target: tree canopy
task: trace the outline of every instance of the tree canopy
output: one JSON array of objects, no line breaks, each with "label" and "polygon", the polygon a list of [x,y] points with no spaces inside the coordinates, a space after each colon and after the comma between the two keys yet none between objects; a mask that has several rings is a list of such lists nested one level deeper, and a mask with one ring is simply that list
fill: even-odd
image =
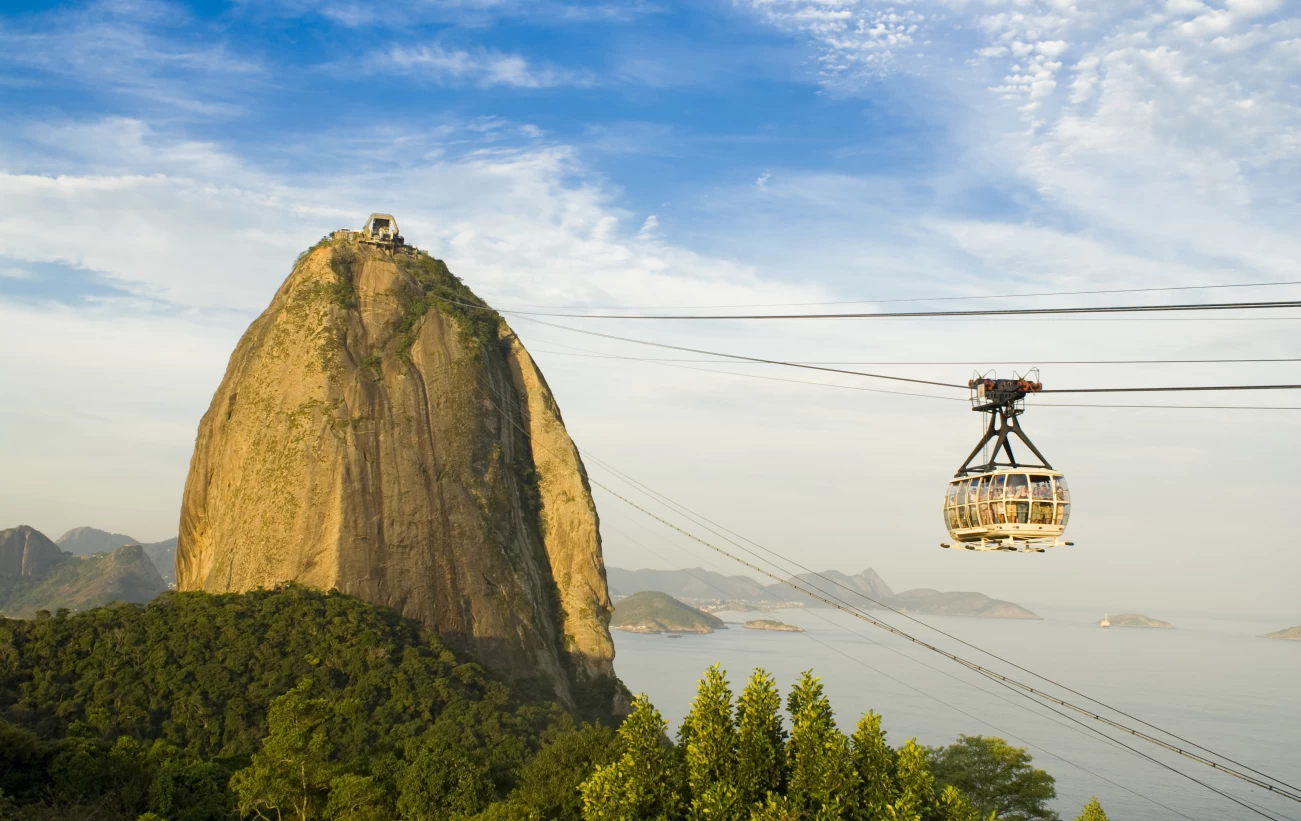
[{"label": "tree canopy", "polygon": [[[1000,740],[963,737],[952,747],[926,750],[912,740],[892,749],[877,715],[869,712],[846,736],[818,677],[806,671],[783,698],[772,675],[757,669],[737,695],[720,666],[708,668],[673,744],[666,720],[643,695],[618,727],[582,723],[527,682],[509,685],[478,665],[453,654],[419,625],[353,597],[292,586],[238,595],[166,594],[147,606],[114,605],[74,615],[41,613],[31,621],[0,620],[0,821],[592,821],[985,821],[989,818],[1056,818],[1039,810],[1052,795],[1052,778],[1030,766],[1028,756]],[[1106,819],[1095,800],[1081,821]]]}]

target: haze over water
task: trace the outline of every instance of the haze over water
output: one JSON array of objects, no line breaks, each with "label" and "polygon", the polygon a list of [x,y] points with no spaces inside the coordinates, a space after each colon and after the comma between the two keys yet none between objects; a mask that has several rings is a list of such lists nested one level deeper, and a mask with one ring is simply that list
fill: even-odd
[{"label": "haze over water", "polygon": [[[842,731],[851,732],[860,714],[871,708],[881,714],[892,747],[914,737],[926,745],[949,744],[959,733],[1001,736],[1030,750],[1037,764],[1057,778],[1059,814],[1070,820],[1095,793],[1113,819],[1234,819],[1257,816],[1188,780],[1099,739],[1092,730],[1103,726],[1077,715],[1086,728],[925,650],[839,612],[795,609],[768,616],[805,628],[804,634],[744,630],[737,624],[711,635],[687,635],[677,639],[615,631],[617,672],[633,693],[646,692],[675,730],[695,693],[695,682],[710,664],[720,661],[737,693],[755,666],[775,674],[784,696],[801,671],[810,668],[822,678]],[[1301,643],[1257,638],[1283,625],[1243,620],[1180,618],[1174,630],[1097,628],[1098,612],[1037,607],[1043,622],[927,616],[918,619],[1181,736],[1290,783],[1301,783]],[[1287,817],[1297,818],[1297,805],[1126,735],[1124,743],[1232,794]],[[1081,704],[1084,700],[1059,691],[901,617],[888,614],[890,622],[945,649]],[[748,613],[722,613],[728,622],[756,617]]]}]

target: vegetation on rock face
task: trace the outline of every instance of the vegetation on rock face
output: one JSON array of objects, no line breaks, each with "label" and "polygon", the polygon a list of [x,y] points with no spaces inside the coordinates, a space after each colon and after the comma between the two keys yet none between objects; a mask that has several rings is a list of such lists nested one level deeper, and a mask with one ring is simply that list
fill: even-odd
[{"label": "vegetation on rock face", "polygon": [[288,580],[391,604],[440,634],[449,648],[465,651],[521,682],[544,681],[569,707],[591,707],[593,717],[626,708],[626,696],[614,675],[608,623],[610,607],[599,547],[596,513],[584,469],[542,375],[502,322],[437,260],[422,252],[396,253],[346,240],[329,239],[301,259],[265,310],[243,335],[199,428],[183,501],[176,565],[178,589],[218,593],[254,590]]},{"label": "vegetation on rock face", "polygon": [[654,591],[645,591],[628,597],[618,602],[610,624],[612,628],[633,632],[687,632],[710,633],[725,626],[722,620],[712,615],[688,606],[666,594]]}]

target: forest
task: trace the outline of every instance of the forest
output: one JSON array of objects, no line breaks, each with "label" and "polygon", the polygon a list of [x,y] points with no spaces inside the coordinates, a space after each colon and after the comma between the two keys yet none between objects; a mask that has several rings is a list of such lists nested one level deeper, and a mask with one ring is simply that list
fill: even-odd
[{"label": "forest", "polygon": [[[1029,821],[1057,819],[1047,805],[1056,795],[1052,777],[1033,766],[1029,755],[999,739],[964,736],[948,747],[889,746],[876,713],[863,716],[849,736],[841,732],[818,678],[806,672],[783,700],[772,676],[758,669],[735,699],[722,669],[705,670],[694,703],[672,740],[666,722],[644,696],[636,697],[626,718],[579,721],[535,682],[507,682],[443,645],[437,636],[394,612],[345,595],[292,586],[243,594],[166,593],[147,605],[116,604],[75,614],[39,612],[32,620],[0,620],[0,819],[18,821],[216,821],[222,819],[357,821],[473,819],[477,821],[767,821],[805,819],[859,821]],[[1094,800],[1079,818],[1094,821],[1107,818]]]}]

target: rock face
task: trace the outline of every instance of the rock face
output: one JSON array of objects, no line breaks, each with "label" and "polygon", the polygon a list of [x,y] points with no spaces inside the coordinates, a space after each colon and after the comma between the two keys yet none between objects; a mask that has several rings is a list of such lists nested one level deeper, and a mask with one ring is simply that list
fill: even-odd
[{"label": "rock face", "polygon": [[268,307],[243,336],[199,429],[183,500],[176,564],[178,590],[242,591],[291,581],[351,593],[421,621],[452,645],[517,678],[542,677],[569,704],[609,710],[625,693],[613,674],[613,647],[607,627],[611,613],[595,508],[583,465],[542,375],[506,323],[482,303],[438,261],[422,253],[397,253],[339,240],[322,242],[302,256]]},{"label": "rock face", "polygon": [[66,554],[42,533],[29,526],[22,526],[0,531],[0,577],[35,579],[43,578],[48,572],[66,558]]}]

